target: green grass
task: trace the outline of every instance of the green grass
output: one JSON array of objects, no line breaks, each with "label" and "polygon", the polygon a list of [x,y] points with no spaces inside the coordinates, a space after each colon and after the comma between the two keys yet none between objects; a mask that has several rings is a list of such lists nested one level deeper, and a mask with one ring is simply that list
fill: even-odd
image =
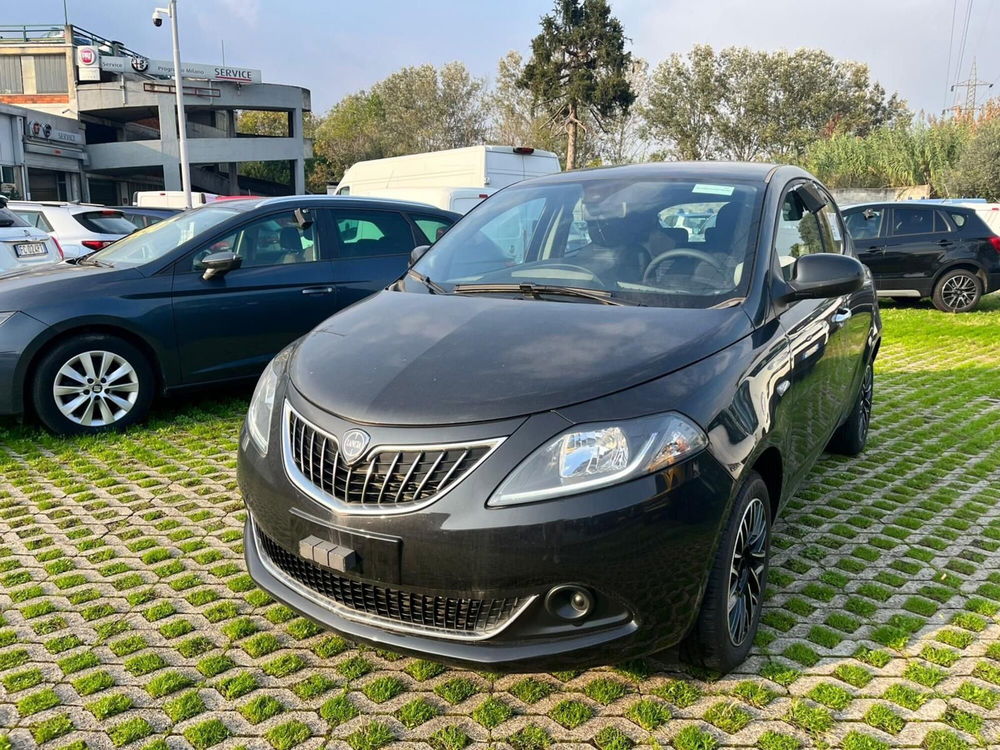
[{"label": "green grass", "polygon": [[554,706],[549,715],[552,719],[567,729],[574,729],[589,720],[593,715],[593,709],[583,703],[573,700],[564,700]]},{"label": "green grass", "polygon": [[718,746],[718,742],[712,734],[694,725],[690,725],[683,728],[675,737],[673,743],[676,750],[715,750]]},{"label": "green grass", "polygon": [[439,711],[435,706],[425,699],[421,698],[416,698],[400,707],[395,714],[396,718],[408,729],[412,729],[425,723],[438,715]]},{"label": "green grass", "polygon": [[288,750],[304,742],[312,736],[311,731],[307,725],[297,719],[270,728],[264,735],[265,739],[277,750]]},{"label": "green grass", "polygon": [[364,727],[349,735],[346,740],[354,750],[376,750],[394,741],[396,737],[388,724],[378,721],[371,721]]},{"label": "green grass", "polygon": [[921,742],[923,722],[935,722],[922,750],[954,750],[995,744],[994,720],[1000,704],[1000,650],[994,626],[1000,613],[1000,575],[991,568],[1000,547],[1000,492],[994,480],[1000,467],[1000,295],[992,295],[977,314],[947,317],[921,305],[884,305],[885,339],[877,365],[876,408],[868,449],[856,459],[825,454],[786,506],[773,538],[775,555],[761,627],[749,666],[723,682],[704,670],[640,659],[591,671],[572,669],[551,674],[505,675],[449,669],[435,662],[355,646],[304,618],[253,585],[242,564],[245,513],[236,483],[234,458],[248,395],[201,396],[159,404],[151,424],[99,439],[57,438],[28,425],[0,422],[0,534],[15,544],[0,545],[0,586],[9,597],[0,618],[0,713],[16,727],[0,729],[0,750],[15,742],[56,750],[122,746],[132,750],[167,750],[171,745],[291,748],[344,744],[367,750],[398,742],[439,750],[508,742],[515,750],[541,750],[567,742],[602,750],[699,750],[741,742],[765,750],[880,750]]},{"label": "green grass", "polygon": [[471,738],[458,726],[453,725],[444,727],[430,736],[429,743],[433,750],[461,750],[471,742]]}]

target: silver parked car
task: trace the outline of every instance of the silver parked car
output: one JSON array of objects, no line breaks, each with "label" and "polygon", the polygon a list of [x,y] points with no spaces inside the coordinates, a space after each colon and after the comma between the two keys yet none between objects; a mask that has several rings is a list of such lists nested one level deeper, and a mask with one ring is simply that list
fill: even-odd
[{"label": "silver parked car", "polygon": [[58,241],[66,258],[78,257],[101,249],[136,230],[136,225],[126,219],[122,211],[97,205],[60,202],[43,202],[11,201],[8,208],[30,224],[48,233]]},{"label": "silver parked car", "polygon": [[61,261],[63,256],[56,240],[44,232],[30,225],[6,207],[6,200],[0,195],[0,273],[23,267],[28,267]]}]

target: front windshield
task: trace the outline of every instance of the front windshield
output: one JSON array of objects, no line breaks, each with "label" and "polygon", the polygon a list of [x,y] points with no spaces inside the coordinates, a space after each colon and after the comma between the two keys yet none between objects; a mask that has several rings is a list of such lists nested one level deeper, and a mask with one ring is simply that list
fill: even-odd
[{"label": "front windshield", "polygon": [[91,256],[94,259],[115,266],[138,266],[159,259],[183,243],[240,213],[232,207],[211,206],[183,212],[157,223],[136,231]]},{"label": "front windshield", "polygon": [[[744,296],[760,210],[761,189],[755,184],[724,180],[711,181],[609,178],[597,172],[572,182],[515,186],[495,194],[451,229],[413,268],[446,292],[475,293],[474,285],[539,285],[594,290],[626,303],[670,307],[710,307]],[[407,290],[421,288],[412,277],[405,282]]]}]

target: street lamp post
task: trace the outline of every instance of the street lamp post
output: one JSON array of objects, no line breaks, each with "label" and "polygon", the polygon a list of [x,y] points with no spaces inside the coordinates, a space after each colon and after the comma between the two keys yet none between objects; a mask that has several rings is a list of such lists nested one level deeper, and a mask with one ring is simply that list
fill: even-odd
[{"label": "street lamp post", "polygon": [[174,76],[176,99],[179,153],[182,186],[186,208],[192,208],[191,182],[187,146],[186,118],[183,100],[183,92],[177,17],[177,0],[169,0],[168,9],[157,8],[154,14],[154,25],[161,25],[156,23],[159,14],[170,16],[172,37]]}]

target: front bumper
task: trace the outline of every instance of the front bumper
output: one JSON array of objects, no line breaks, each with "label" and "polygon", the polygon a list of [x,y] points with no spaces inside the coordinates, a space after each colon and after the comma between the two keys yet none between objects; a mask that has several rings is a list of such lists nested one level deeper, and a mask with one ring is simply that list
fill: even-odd
[{"label": "front bumper", "polygon": [[[441,432],[460,432],[456,439],[468,439],[470,428],[494,432],[477,437],[496,437],[501,426],[511,436],[471,475],[434,503],[412,512],[386,516],[354,515],[333,510],[299,491],[286,476],[281,457],[280,432],[272,427],[270,451],[263,457],[244,434],[239,457],[239,480],[249,511],[245,549],[250,574],[262,588],[311,619],[356,641],[461,666],[520,671],[576,667],[620,661],[670,647],[685,637],[697,613],[721,525],[733,493],[733,478],[707,451],[660,474],[573,497],[519,506],[486,508],[486,498],[526,452],[567,427],[557,415],[538,415],[518,424],[408,430],[412,443],[445,440]],[[508,619],[482,631],[447,630],[457,618],[442,614],[441,627],[427,628],[399,618],[399,599],[423,607],[440,601],[443,614],[473,602],[517,601]],[[319,571],[299,556],[299,543],[310,536],[358,551],[359,567],[319,582]],[[563,621],[546,608],[545,596],[554,586],[578,584],[595,596],[591,615],[578,621]],[[294,407],[339,436],[345,425],[301,401]],[[403,443],[397,429],[385,442]],[[383,437],[373,428],[373,444]]]},{"label": "front bumper", "polygon": [[35,343],[46,329],[45,324],[22,312],[15,312],[12,316],[0,325],[0,415],[18,415],[24,411],[24,395],[23,391],[26,363],[37,347]]}]

